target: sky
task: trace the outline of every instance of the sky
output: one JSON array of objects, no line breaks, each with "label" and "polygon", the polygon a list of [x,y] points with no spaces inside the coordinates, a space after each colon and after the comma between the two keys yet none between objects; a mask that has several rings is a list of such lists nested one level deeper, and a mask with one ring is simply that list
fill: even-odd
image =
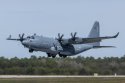
[{"label": "sky", "polygon": [[105,40],[100,44],[103,45],[107,45],[116,46],[116,48],[112,48],[94,49],[87,51],[77,55],[77,56],[81,55],[87,57],[87,56],[100,57],[120,57],[124,55],[125,55],[125,48],[124,44],[125,40],[124,34],[125,36],[125,0],[0,0],[0,56],[3,56],[8,58],[15,57],[19,57],[21,58],[26,57],[30,57],[31,55],[42,56],[46,56],[46,53],[40,52],[29,53],[28,50],[21,45],[20,42],[12,41],[7,41],[6,38],[11,34],[13,38],[18,38],[18,34],[25,33],[25,36],[31,35],[35,33],[39,35],[56,38],[58,33],[63,33],[65,36],[65,38],[69,38],[71,32],[78,32],[77,36],[82,37],[87,37],[95,21],[99,21],[100,23],[100,32],[101,36],[109,36],[114,35],[118,32],[120,32],[120,34],[117,39]]}]

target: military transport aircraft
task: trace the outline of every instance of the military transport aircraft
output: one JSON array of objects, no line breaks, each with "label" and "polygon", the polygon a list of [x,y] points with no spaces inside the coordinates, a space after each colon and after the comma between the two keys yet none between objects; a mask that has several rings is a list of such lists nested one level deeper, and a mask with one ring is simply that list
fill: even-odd
[{"label": "military transport aircraft", "polygon": [[112,36],[110,36],[100,37],[100,28],[99,23],[100,22],[96,21],[93,26],[90,32],[88,37],[86,38],[84,38],[76,37],[77,33],[75,31],[74,35],[72,32],[71,34],[71,38],[67,39],[62,37],[64,37],[63,33],[62,36],[59,32],[58,37],[59,38],[51,38],[40,36],[39,36],[35,34],[31,36],[24,37],[24,32],[21,36],[19,33],[19,38],[15,39],[11,38],[11,34],[7,39],[8,40],[14,40],[19,41],[21,42],[23,46],[28,48],[30,53],[32,53],[34,51],[39,51],[46,52],[48,56],[48,57],[52,57],[55,58],[57,54],[61,57],[62,57],[66,58],[64,57],[75,55],[88,50],[91,49],[96,48],[100,48],[115,47],[113,46],[100,46],[100,42],[105,39],[108,39],[115,38],[119,35],[119,31],[116,35]]}]

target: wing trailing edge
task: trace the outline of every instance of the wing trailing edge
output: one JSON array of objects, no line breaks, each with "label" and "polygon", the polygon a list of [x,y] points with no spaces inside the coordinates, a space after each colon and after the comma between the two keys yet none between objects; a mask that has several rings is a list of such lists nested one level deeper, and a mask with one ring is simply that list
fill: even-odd
[{"label": "wing trailing edge", "polygon": [[117,48],[114,46],[93,46],[93,48]]}]

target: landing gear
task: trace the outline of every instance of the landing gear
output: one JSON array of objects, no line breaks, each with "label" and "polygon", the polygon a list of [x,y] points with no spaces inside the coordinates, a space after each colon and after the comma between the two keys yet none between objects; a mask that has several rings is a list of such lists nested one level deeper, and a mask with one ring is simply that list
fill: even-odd
[{"label": "landing gear", "polygon": [[51,55],[48,55],[48,57],[51,57]]},{"label": "landing gear", "polygon": [[48,57],[56,58],[55,57],[57,56],[54,54],[47,53]]},{"label": "landing gear", "polygon": [[64,55],[59,54],[59,57],[62,57]]},{"label": "landing gear", "polygon": [[60,57],[66,58],[68,56],[66,55],[59,54]]},{"label": "landing gear", "polygon": [[[56,56],[56,54],[47,53],[48,57],[50,57],[55,58]],[[64,55],[59,53],[59,57],[61,57],[66,58],[67,56],[68,55]]]},{"label": "landing gear", "polygon": [[63,55],[63,58],[66,58],[67,56],[68,55]]},{"label": "landing gear", "polygon": [[47,53],[48,57],[51,57],[51,54],[49,53]]},{"label": "landing gear", "polygon": [[29,49],[29,52],[32,53],[33,53],[34,49]]},{"label": "landing gear", "polygon": [[52,56],[52,58],[55,58],[57,56]]}]

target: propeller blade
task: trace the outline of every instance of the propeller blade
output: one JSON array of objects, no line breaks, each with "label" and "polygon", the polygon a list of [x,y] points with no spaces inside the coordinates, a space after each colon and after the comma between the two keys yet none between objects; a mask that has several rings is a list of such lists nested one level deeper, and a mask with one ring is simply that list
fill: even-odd
[{"label": "propeller blade", "polygon": [[23,38],[25,34],[23,32],[22,37]]},{"label": "propeller blade", "polygon": [[19,38],[21,38],[21,35],[19,33]]},{"label": "propeller blade", "polygon": [[58,33],[58,38],[60,38],[60,33]]},{"label": "propeller blade", "polygon": [[72,40],[75,41],[77,33],[78,32],[73,33],[75,34],[71,33]]},{"label": "propeller blade", "polygon": [[71,37],[73,38],[73,33],[71,33]]},{"label": "propeller blade", "polygon": [[56,40],[61,41],[62,41],[62,39],[64,35],[62,34],[61,36],[60,33],[58,33],[58,39]]},{"label": "propeller blade", "polygon": [[53,42],[53,45],[56,51],[57,51],[57,47]]},{"label": "propeller blade", "polygon": [[19,40],[22,42],[24,39],[24,34],[25,36],[24,32],[21,36],[21,34],[19,34]]},{"label": "propeller blade", "polygon": [[75,32],[74,35],[75,38],[77,33],[77,32]]},{"label": "propeller blade", "polygon": [[61,39],[62,39],[64,35],[62,34],[60,38]]}]

